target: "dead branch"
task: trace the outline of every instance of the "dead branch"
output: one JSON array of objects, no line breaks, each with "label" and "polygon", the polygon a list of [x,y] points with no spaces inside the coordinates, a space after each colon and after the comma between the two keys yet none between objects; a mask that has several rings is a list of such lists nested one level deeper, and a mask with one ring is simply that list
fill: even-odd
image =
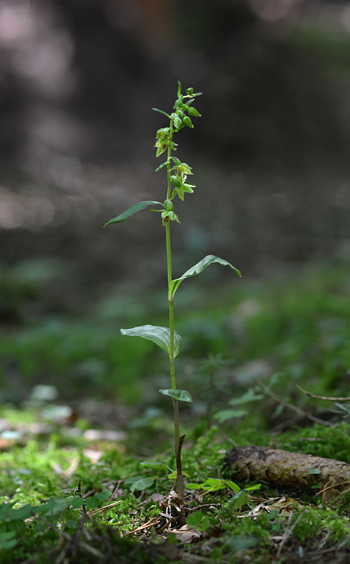
[{"label": "dead branch", "polygon": [[266,481],[281,485],[309,488],[320,482],[323,486],[330,485],[335,486],[339,489],[344,489],[346,483],[350,482],[350,464],[336,460],[281,450],[257,446],[236,447],[227,453],[226,461],[228,466],[234,473],[234,479],[241,480]]},{"label": "dead branch", "polygon": [[283,399],[279,397],[266,386],[263,382],[259,382],[259,385],[264,388],[265,392],[278,402],[299,415],[308,419],[314,422],[321,424],[325,426],[332,426],[332,424],[308,413]]},{"label": "dead branch", "polygon": [[304,394],[315,399],[319,399],[329,401],[345,402],[350,401],[350,397],[330,397],[317,395],[305,390],[299,386],[297,386]]}]

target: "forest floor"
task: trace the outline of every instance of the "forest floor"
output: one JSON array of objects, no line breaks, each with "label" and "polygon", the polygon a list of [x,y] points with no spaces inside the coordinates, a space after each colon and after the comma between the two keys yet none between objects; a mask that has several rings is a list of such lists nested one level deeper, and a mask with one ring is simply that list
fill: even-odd
[{"label": "forest floor", "polygon": [[[54,271],[38,269],[36,280],[12,268],[2,272],[3,316],[0,350],[2,402],[0,408],[0,540],[1,562],[14,564],[75,563],[187,562],[192,563],[341,563],[350,561],[349,491],[350,469],[349,379],[350,371],[350,265],[345,261],[331,264],[316,264],[264,280],[250,280],[238,286],[224,282],[214,295],[210,277],[199,286],[189,284],[179,296],[177,329],[185,342],[178,360],[178,386],[190,391],[195,401],[181,408],[185,481],[185,507],[179,512],[180,502],[173,493],[175,464],[172,443],[171,406],[157,390],[167,386],[166,357],[148,342],[119,336],[117,329],[143,323],[166,324],[166,305],[159,305],[157,294],[149,293],[145,306],[144,290],[131,289],[96,299],[82,317],[57,312],[50,302],[51,286],[58,283]],[[236,447],[271,447],[275,452],[265,468],[249,457],[244,461],[249,477],[228,466],[225,454]],[[301,458],[296,455],[312,455],[330,460]]]}]

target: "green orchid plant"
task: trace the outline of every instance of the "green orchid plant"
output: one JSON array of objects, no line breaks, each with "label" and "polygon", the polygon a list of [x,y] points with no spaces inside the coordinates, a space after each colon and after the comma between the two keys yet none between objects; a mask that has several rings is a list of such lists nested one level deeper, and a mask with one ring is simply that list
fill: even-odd
[{"label": "green orchid plant", "polygon": [[177,151],[177,144],[173,141],[174,134],[179,132],[184,127],[194,128],[191,117],[202,117],[192,104],[201,93],[194,93],[192,88],[188,88],[185,95],[181,93],[182,87],[178,81],[177,97],[171,114],[155,108],[154,110],[164,115],[169,121],[169,125],[158,130],[156,136],[156,158],[166,153],[166,160],[157,168],[156,172],[165,169],[167,177],[167,185],[166,198],[163,203],[156,201],[143,201],[136,204],[106,223],[105,227],[128,219],[136,213],[150,206],[157,206],[152,212],[160,212],[162,224],[165,228],[167,268],[169,312],[169,327],[147,325],[121,330],[122,335],[142,337],[155,343],[168,355],[169,361],[171,388],[159,390],[163,394],[172,398],[174,419],[174,430],[177,488],[177,492],[183,500],[184,484],[181,460],[181,452],[184,436],[180,436],[179,401],[189,402],[193,401],[188,391],[177,388],[175,374],[175,358],[180,352],[182,344],[181,336],[175,331],[174,312],[174,300],[175,294],[183,280],[198,275],[212,263],[217,263],[231,268],[240,276],[240,272],[227,261],[213,255],[208,255],[178,278],[173,279],[172,268],[171,235],[171,222],[175,221],[179,223],[179,219],[174,210],[174,201],[177,197],[183,201],[186,193],[193,194],[195,186],[187,181],[187,177],[193,174],[190,166],[172,154]]}]

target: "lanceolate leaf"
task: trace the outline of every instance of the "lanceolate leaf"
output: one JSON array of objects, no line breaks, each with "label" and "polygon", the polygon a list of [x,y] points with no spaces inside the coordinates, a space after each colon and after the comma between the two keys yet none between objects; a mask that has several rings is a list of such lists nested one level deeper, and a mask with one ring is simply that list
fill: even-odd
[{"label": "lanceolate leaf", "polygon": [[[145,325],[144,326],[136,327],[128,329],[121,329],[122,335],[131,336],[138,336],[151,341],[158,345],[163,351],[170,355],[170,332],[169,328],[159,326]],[[180,353],[182,344],[182,338],[175,330],[174,335],[174,358]]]},{"label": "lanceolate leaf", "polygon": [[182,281],[187,278],[198,275],[204,270],[211,264],[216,262],[224,266],[228,266],[234,270],[240,277],[241,275],[240,271],[233,266],[227,261],[213,255],[208,255],[198,263],[188,270],[179,278],[172,281],[169,287],[169,299],[173,297],[177,289]]},{"label": "lanceolate leaf", "polygon": [[104,225],[104,227],[116,223],[126,220],[136,213],[142,210],[151,205],[153,205],[158,204],[162,206],[164,205],[157,201],[142,201],[132,206],[120,214],[116,217],[112,219]]},{"label": "lanceolate leaf", "polygon": [[185,390],[173,389],[162,389],[158,391],[164,395],[166,395],[174,398],[180,401],[190,402],[194,401],[190,393]]},{"label": "lanceolate leaf", "polygon": [[157,172],[161,170],[167,166],[168,162],[169,161],[166,161],[159,166],[158,165],[157,169],[154,171]]},{"label": "lanceolate leaf", "polygon": [[145,461],[140,463],[140,465],[142,465],[146,467],[155,467],[159,469],[164,466],[166,468],[171,472],[173,472],[173,471],[170,467],[165,464],[161,462],[151,461]]},{"label": "lanceolate leaf", "polygon": [[157,108],[151,108],[155,111],[160,113],[164,115],[170,119],[171,119],[171,116],[166,112],[164,112],[164,111]]}]

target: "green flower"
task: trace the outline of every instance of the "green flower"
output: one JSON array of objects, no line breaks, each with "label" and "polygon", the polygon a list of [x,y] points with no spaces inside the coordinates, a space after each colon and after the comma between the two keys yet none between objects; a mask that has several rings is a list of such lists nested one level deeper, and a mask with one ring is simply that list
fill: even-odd
[{"label": "green flower", "polygon": [[185,181],[187,176],[187,175],[191,175],[194,174],[190,171],[192,170],[190,166],[185,163],[180,163],[176,168],[176,175],[181,178],[182,181]]},{"label": "green flower", "polygon": [[179,223],[181,223],[180,222],[177,215],[172,211],[170,211],[164,210],[161,214],[162,221],[162,225],[164,226],[171,221],[175,221]]},{"label": "green flower", "polygon": [[160,155],[168,149],[168,147],[171,147],[171,149],[176,150],[176,144],[171,141],[170,127],[165,127],[167,128],[162,128],[157,131],[155,147],[157,148],[156,157],[160,156]]},{"label": "green flower", "polygon": [[175,197],[173,196],[178,195],[183,202],[184,199],[184,194],[187,193],[192,193],[194,192],[193,188],[196,186],[188,183],[183,183],[178,186],[175,187],[173,192],[172,197]]}]

